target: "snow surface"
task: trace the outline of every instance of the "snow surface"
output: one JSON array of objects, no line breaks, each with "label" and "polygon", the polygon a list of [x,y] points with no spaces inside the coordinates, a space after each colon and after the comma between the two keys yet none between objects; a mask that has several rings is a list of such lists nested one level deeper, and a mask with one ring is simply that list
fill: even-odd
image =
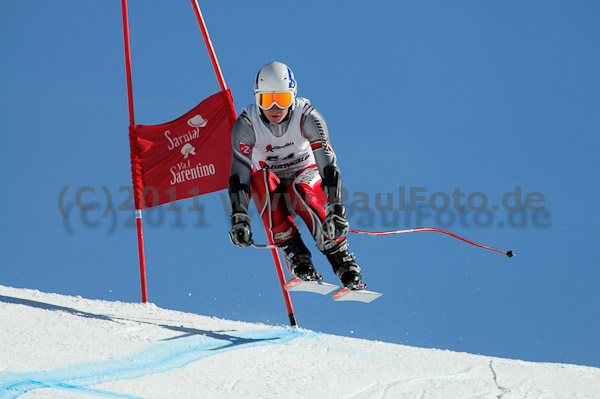
[{"label": "snow surface", "polygon": [[600,369],[573,365],[527,362],[334,336],[307,330],[232,321],[162,309],[154,305],[101,301],[0,286],[0,398],[312,398],[421,398],[600,398]]}]

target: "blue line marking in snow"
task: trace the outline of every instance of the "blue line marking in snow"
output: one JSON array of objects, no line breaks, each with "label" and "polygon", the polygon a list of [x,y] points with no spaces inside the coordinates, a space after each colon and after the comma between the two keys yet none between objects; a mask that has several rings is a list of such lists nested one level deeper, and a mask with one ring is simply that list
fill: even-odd
[{"label": "blue line marking in snow", "polygon": [[310,333],[299,330],[287,329],[270,329],[245,331],[231,334],[195,335],[164,341],[129,356],[100,362],[76,365],[54,370],[16,373],[8,372],[0,372],[0,399],[14,399],[30,391],[37,389],[48,388],[80,392],[99,397],[126,399],[143,399],[140,397],[96,389],[89,387],[94,385],[128,379],[136,379],[147,375],[161,373],[182,367],[204,358],[229,351],[259,346],[285,343]]}]

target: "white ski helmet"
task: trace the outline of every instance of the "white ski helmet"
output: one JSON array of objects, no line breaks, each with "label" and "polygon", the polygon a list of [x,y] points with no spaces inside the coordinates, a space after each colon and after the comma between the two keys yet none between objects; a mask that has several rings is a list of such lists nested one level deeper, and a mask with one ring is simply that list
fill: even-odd
[{"label": "white ski helmet", "polygon": [[[288,66],[280,62],[272,62],[263,66],[257,73],[254,85],[254,92],[256,105],[263,109],[270,109],[273,105],[265,107],[261,106],[260,102],[261,94],[270,93],[291,93],[291,105],[287,105],[293,108],[295,101],[297,90],[297,83],[291,70]],[[285,106],[281,108],[288,108]]]}]

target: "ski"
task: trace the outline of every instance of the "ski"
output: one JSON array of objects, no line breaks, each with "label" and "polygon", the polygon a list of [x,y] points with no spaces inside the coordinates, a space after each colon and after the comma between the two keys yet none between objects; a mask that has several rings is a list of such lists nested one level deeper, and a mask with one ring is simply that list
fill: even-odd
[{"label": "ski", "polygon": [[351,290],[347,288],[343,288],[333,293],[333,301],[357,301],[367,303],[369,303],[380,297],[383,294],[381,293],[370,291],[364,289],[358,290]]},{"label": "ski", "polygon": [[302,280],[298,278],[294,278],[285,283],[284,287],[287,291],[292,292],[308,292],[326,295],[334,291],[339,288],[339,286],[321,281],[322,280],[306,281]]}]

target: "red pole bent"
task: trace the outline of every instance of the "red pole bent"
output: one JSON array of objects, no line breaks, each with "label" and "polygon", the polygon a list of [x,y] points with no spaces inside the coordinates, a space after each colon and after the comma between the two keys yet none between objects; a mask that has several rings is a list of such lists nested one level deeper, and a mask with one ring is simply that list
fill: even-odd
[{"label": "red pole bent", "polygon": [[215,73],[221,89],[221,91],[225,91],[227,87],[215,53],[214,48],[211,41],[201,12],[198,4],[196,0],[191,0],[192,6],[194,10],[199,26],[203,36],[205,44],[207,48]]},{"label": "red pole bent", "polygon": [[282,291],[288,314],[291,327],[298,327],[297,322],[291,299],[290,293],[285,289],[285,284],[286,282],[282,264],[278,251],[277,247],[272,241],[267,227],[265,223],[266,236],[267,235],[272,256],[275,264],[278,277]]},{"label": "red pole bent", "polygon": [[[222,91],[227,90],[226,84],[211,41],[199,6],[197,0],[190,0],[193,8],[201,31],[204,39],[205,44],[211,60],[213,68]],[[264,225],[269,240],[271,252],[274,262],[284,298],[291,326],[296,327],[297,323],[290,295],[288,291],[284,289],[285,281],[285,277],[282,265],[277,248],[271,241],[269,236],[268,227]]]}]

